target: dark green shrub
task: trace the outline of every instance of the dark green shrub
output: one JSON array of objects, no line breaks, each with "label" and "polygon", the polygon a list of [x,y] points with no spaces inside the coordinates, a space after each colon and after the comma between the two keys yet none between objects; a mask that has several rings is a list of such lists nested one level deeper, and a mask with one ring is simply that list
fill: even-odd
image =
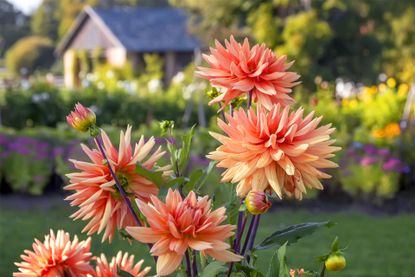
[{"label": "dark green shrub", "polygon": [[6,66],[10,72],[16,75],[23,73],[27,73],[28,74],[32,73],[38,69],[42,69],[50,67],[53,64],[54,58],[53,52],[54,50],[52,43],[48,38],[37,36],[31,36],[20,39],[6,52]]}]

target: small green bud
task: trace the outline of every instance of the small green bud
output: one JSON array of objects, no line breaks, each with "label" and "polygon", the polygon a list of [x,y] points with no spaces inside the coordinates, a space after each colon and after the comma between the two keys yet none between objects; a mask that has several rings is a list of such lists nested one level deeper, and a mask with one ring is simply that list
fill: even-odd
[{"label": "small green bud", "polygon": [[162,134],[166,134],[168,130],[170,130],[174,128],[174,121],[170,120],[164,120],[159,123],[160,125],[161,131],[162,129]]},{"label": "small green bud", "polygon": [[207,92],[207,95],[212,99],[213,99],[219,96],[220,94],[220,93],[215,87],[211,87],[213,88]]}]

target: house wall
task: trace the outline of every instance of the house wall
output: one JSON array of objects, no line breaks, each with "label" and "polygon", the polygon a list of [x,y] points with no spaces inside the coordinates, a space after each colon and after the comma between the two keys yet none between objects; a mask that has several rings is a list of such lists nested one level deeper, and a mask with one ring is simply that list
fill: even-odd
[{"label": "house wall", "polygon": [[69,47],[69,48],[78,50],[81,49],[92,50],[98,48],[105,49],[119,46],[107,36],[95,22],[88,18],[86,22],[83,25],[81,29],[75,37]]},{"label": "house wall", "polygon": [[70,88],[72,88],[76,86],[78,82],[78,79],[76,74],[78,70],[76,62],[76,55],[75,51],[69,50],[64,53],[63,57],[64,73],[64,83],[65,87]]},{"label": "house wall", "polygon": [[107,61],[110,65],[117,67],[121,67],[126,63],[127,57],[127,52],[124,48],[118,47],[113,47],[111,48],[110,48],[105,51],[106,55]]}]

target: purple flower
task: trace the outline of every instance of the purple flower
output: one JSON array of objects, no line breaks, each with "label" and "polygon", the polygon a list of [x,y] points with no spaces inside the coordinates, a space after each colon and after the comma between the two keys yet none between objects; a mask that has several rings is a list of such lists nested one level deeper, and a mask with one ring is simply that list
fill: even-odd
[{"label": "purple flower", "polygon": [[390,158],[384,163],[383,168],[385,170],[389,171],[393,171],[403,173],[408,173],[409,171],[409,167],[403,164],[403,162],[397,158]]},{"label": "purple flower", "polygon": [[377,153],[378,149],[377,150],[376,146],[369,144],[368,144],[364,146],[363,149],[366,154],[368,154],[372,155]]},{"label": "purple flower", "polygon": [[390,153],[389,149],[385,148],[379,148],[377,152],[378,155],[385,157],[389,155]]},{"label": "purple flower", "polygon": [[363,157],[360,161],[360,165],[364,166],[368,166],[376,163],[379,160],[375,157],[367,156],[368,157]]}]

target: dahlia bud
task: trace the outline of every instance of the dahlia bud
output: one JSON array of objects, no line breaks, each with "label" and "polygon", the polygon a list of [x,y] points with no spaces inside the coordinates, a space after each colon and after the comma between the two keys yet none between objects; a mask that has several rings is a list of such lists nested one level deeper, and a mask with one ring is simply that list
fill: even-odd
[{"label": "dahlia bud", "polygon": [[67,121],[67,122],[71,127],[80,132],[87,132],[91,127],[95,126],[96,122],[96,116],[94,112],[90,109],[85,107],[82,104],[78,103],[75,106],[74,111],[73,111],[66,117]]},{"label": "dahlia bud", "polygon": [[220,94],[220,92],[214,87],[213,86],[211,90],[207,92],[207,94],[209,97],[209,98],[213,99],[219,96]]},{"label": "dahlia bud", "polygon": [[346,264],[346,259],[342,256],[337,254],[333,254],[329,256],[325,262],[325,267],[330,271],[339,271],[345,268]]},{"label": "dahlia bud", "polygon": [[271,203],[268,199],[267,195],[263,192],[258,192],[250,191],[247,195],[245,201],[245,202],[247,209],[251,214],[256,215],[265,213],[271,207]]},{"label": "dahlia bud", "polygon": [[162,133],[163,135],[167,133],[170,130],[168,129],[173,129],[174,127],[174,121],[170,120],[164,120],[159,123],[159,124],[162,131]]}]

